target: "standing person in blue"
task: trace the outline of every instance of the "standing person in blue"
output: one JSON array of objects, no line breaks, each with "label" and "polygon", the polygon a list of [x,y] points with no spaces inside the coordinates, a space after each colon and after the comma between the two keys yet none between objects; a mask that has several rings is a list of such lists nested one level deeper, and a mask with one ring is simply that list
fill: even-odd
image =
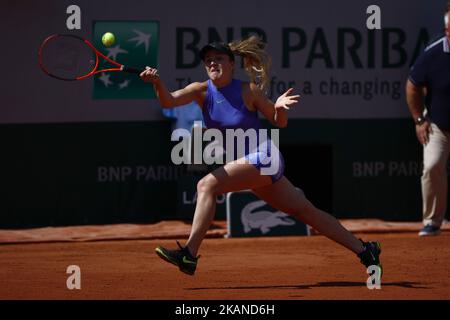
[{"label": "standing person in blue", "polygon": [[[171,92],[165,86],[156,69],[149,68],[140,75],[142,79],[153,84],[162,107],[169,108],[195,101],[201,107],[206,127],[222,130],[230,128],[235,129],[256,129],[260,127],[258,116],[258,111],[276,127],[286,127],[288,121],[287,110],[297,102],[300,96],[292,94],[293,88],[289,89],[273,103],[263,93],[269,78],[268,74],[270,58],[265,49],[265,44],[258,38],[254,36],[247,39],[230,43],[211,43],[202,48],[200,55],[209,79],[203,82],[194,82],[182,89]],[[268,148],[260,148],[255,152],[246,154],[245,159],[250,160],[245,163],[240,159],[229,162],[208,174],[200,180],[197,186],[198,197],[190,236],[184,247],[178,243],[179,249],[156,248],[156,253],[163,259],[179,267],[182,272],[193,276],[198,262],[197,253],[215,214],[216,196],[233,191],[250,189],[259,197],[274,208],[291,215],[309,225],[324,235],[345,247],[357,255],[365,266],[377,265],[381,269],[379,257],[381,251],[379,242],[364,242],[358,239],[341,225],[334,217],[316,207],[307,199],[302,191],[297,190],[283,174],[284,164],[281,154],[273,144],[267,142]],[[245,69],[251,80],[250,82],[242,82],[233,78],[235,66],[235,55],[242,55]],[[263,174],[263,169],[268,166],[262,163],[269,158],[278,164],[275,173],[269,175]]]},{"label": "standing person in blue", "polygon": [[434,236],[440,234],[440,229],[444,219],[447,208],[447,194],[448,190],[447,173],[447,165],[450,149],[450,52],[449,3],[444,15],[445,35],[428,46],[418,58],[411,69],[406,86],[407,103],[411,114],[414,120],[417,138],[423,147],[423,171],[421,179],[423,227],[418,236]]}]

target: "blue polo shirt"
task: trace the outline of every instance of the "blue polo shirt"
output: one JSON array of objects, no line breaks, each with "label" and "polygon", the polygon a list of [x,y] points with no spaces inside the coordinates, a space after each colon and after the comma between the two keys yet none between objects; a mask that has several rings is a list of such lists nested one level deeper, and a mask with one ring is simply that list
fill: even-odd
[{"label": "blue polo shirt", "polygon": [[442,130],[450,132],[450,52],[449,43],[446,37],[444,36],[429,45],[425,50],[418,58],[410,70],[409,80],[417,86],[423,87],[427,87],[427,95],[425,99],[425,103],[427,110],[427,117]]}]

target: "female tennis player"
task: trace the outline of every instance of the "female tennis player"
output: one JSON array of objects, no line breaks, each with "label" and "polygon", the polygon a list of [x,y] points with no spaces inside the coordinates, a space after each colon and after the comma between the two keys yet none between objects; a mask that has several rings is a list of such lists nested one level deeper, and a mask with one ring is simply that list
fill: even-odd
[{"label": "female tennis player", "polygon": [[[194,82],[179,90],[170,92],[161,79],[157,70],[149,67],[139,75],[142,80],[153,84],[159,100],[163,108],[171,108],[195,101],[202,109],[204,123],[208,129],[212,128],[222,130],[229,129],[258,130],[260,126],[258,111],[274,125],[281,128],[286,127],[288,121],[287,110],[299,101],[300,95],[293,95],[293,88],[289,89],[277,99],[275,103],[266,98],[264,91],[269,80],[268,72],[270,64],[270,57],[265,50],[265,44],[258,38],[254,36],[247,39],[233,42],[229,44],[216,42],[207,45],[199,52],[209,79],[203,82]],[[284,162],[281,154],[274,144],[267,140],[264,146],[259,145],[257,149],[251,149],[246,146],[244,158],[231,161],[208,174],[197,183],[198,198],[189,239],[184,247],[177,242],[179,248],[172,250],[161,247],[156,247],[156,253],[163,259],[179,267],[182,272],[191,275],[195,273],[198,260],[197,253],[215,214],[217,196],[229,192],[250,189],[260,198],[273,207],[292,216],[309,225],[327,237],[354,252],[365,266],[376,265],[381,269],[379,257],[381,251],[379,242],[364,242],[358,239],[341,225],[334,217],[315,207],[305,196],[303,192],[296,189],[284,175]],[[241,82],[233,77],[235,66],[235,55],[242,55],[245,69],[250,78],[250,82]],[[263,174],[264,169],[275,163],[276,172],[269,174]]]}]

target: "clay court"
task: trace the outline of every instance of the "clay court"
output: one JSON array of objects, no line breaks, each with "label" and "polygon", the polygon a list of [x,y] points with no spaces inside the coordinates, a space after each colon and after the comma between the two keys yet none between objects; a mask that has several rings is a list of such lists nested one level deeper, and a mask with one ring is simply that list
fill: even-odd
[{"label": "clay court", "polygon": [[[381,290],[369,290],[366,286],[367,274],[355,256],[323,236],[295,237],[223,238],[224,230],[220,224],[210,231],[202,247],[200,260],[196,275],[192,277],[179,272],[177,268],[160,260],[153,251],[157,245],[175,246],[174,238],[183,239],[190,225],[181,223],[165,223],[149,226],[137,226],[133,225],[101,227],[49,228],[37,230],[0,231],[0,276],[1,280],[0,299],[129,299],[171,300],[246,299],[313,299],[317,300],[328,299],[399,299],[403,300],[418,299],[429,300],[450,299],[450,235],[448,223],[443,229],[443,234],[437,237],[419,238],[414,230],[416,223],[394,229],[395,224],[390,225],[391,231],[376,229],[376,220],[369,231],[362,222],[349,221],[344,224],[365,240],[374,239],[382,242],[382,260],[384,271]],[[81,269],[81,290],[68,290],[66,286],[66,268],[70,265],[78,265]],[[114,227],[123,230],[121,235]],[[153,229],[153,237],[147,232]]]}]

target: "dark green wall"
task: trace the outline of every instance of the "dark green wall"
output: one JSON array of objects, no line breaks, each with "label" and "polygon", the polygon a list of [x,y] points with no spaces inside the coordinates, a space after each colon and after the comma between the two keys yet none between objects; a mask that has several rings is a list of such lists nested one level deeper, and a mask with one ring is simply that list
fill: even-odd
[{"label": "dark green wall", "polygon": [[[166,219],[191,219],[190,208],[194,209],[194,204],[180,205],[180,185],[188,189],[190,179],[185,166],[173,166],[170,160],[170,123],[165,121],[156,122],[0,125],[1,159],[0,173],[1,177],[0,228],[18,228],[42,226],[115,223],[131,222],[138,223],[154,222]],[[413,125],[408,119],[388,120],[290,120],[289,127],[280,131],[280,148],[286,151],[286,175],[298,187],[302,188],[317,206],[329,211],[339,218],[381,218],[391,220],[421,220],[420,172],[421,149],[415,138]],[[190,194],[195,193],[195,180],[199,177],[192,177]],[[219,209],[219,218],[223,218],[223,210]],[[105,169],[110,177],[105,181]]]}]

